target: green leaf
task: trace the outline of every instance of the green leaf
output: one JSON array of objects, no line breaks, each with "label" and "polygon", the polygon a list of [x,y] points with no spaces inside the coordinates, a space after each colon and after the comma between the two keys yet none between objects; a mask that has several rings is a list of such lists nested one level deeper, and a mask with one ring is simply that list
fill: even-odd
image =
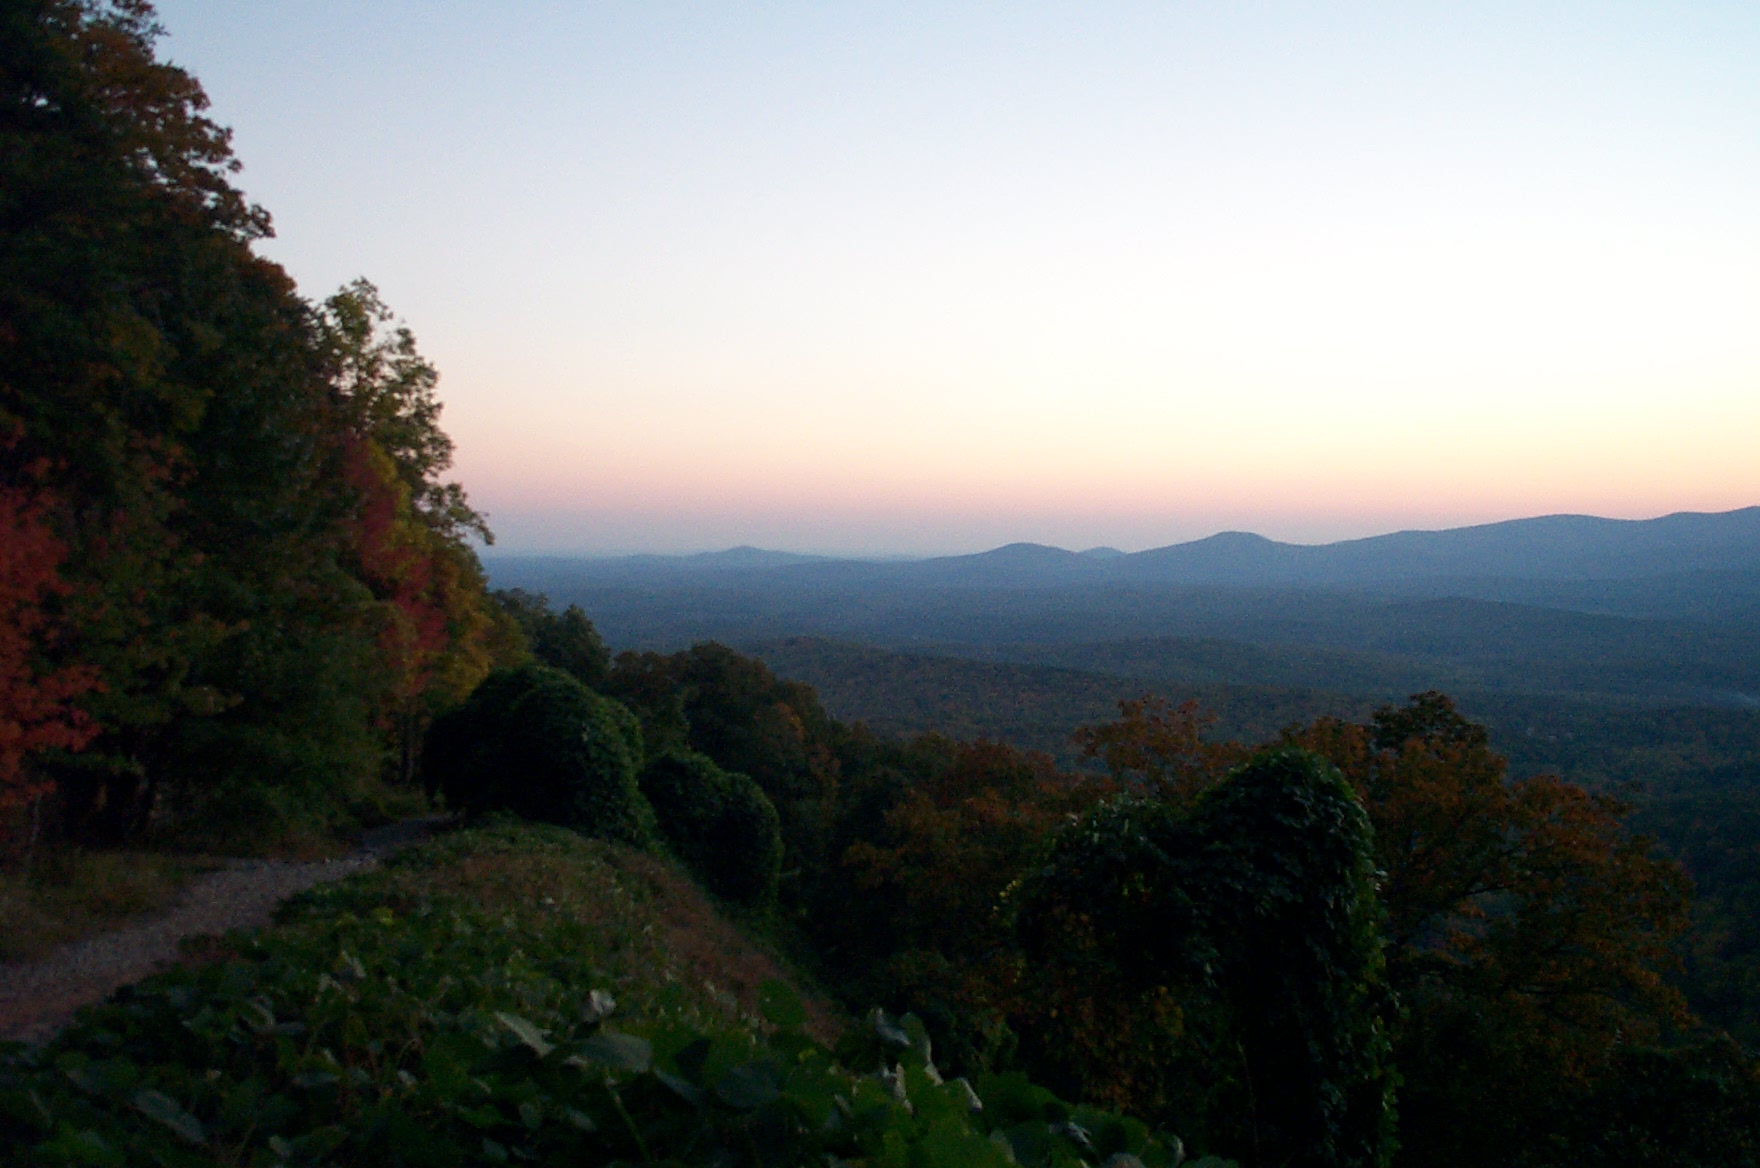
[{"label": "green leaf", "polygon": [[309,1132],[292,1141],[296,1154],[310,1162],[321,1162],[339,1147],[347,1140],[347,1131],[338,1125],[328,1125]]},{"label": "green leaf", "polygon": [[913,1013],[907,1013],[898,1020],[900,1028],[905,1032],[909,1048],[920,1057],[925,1065],[932,1065],[932,1045],[926,1029],[920,1019]]},{"label": "green leaf", "polygon": [[700,1104],[702,1097],[702,1091],[685,1079],[656,1068],[654,1072],[656,1078],[681,1098],[692,1105]]},{"label": "green leaf", "polygon": [[759,1012],[765,1020],[778,1027],[799,1027],[807,1021],[807,1014],[799,997],[791,987],[779,980],[768,980],[759,987]]},{"label": "green leaf", "polygon": [[578,1054],[564,1061],[577,1066],[597,1066],[639,1074],[647,1072],[652,1064],[652,1047],[647,1041],[639,1037],[615,1033],[602,1032],[592,1036],[583,1043]]},{"label": "green leaf", "polygon": [[199,1120],[187,1112],[174,1100],[160,1092],[151,1089],[141,1091],[134,1097],[133,1104],[141,1113],[167,1127],[187,1142],[198,1146],[206,1144],[205,1130]]},{"label": "green leaf", "polygon": [[98,1168],[124,1168],[126,1162],[122,1153],[108,1144],[94,1131],[87,1130],[77,1132],[67,1131],[36,1148],[38,1155],[46,1161],[53,1160],[75,1164],[92,1165]]},{"label": "green leaf", "polygon": [[773,1100],[780,1095],[780,1087],[773,1067],[762,1063],[746,1063],[731,1068],[715,1085],[716,1095],[729,1106],[742,1110],[752,1110]]},{"label": "green leaf", "polygon": [[530,1021],[518,1015],[505,1012],[496,1012],[495,1017],[517,1037],[521,1043],[529,1048],[540,1058],[546,1057],[555,1047],[544,1039],[542,1031]]}]

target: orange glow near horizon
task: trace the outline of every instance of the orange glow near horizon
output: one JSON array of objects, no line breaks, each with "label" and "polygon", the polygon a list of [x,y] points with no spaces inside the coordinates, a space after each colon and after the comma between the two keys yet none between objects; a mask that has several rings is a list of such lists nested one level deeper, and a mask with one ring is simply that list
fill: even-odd
[{"label": "orange glow near horizon", "polygon": [[665,5],[548,5],[541,19],[512,19],[492,6],[446,5],[412,23],[398,6],[160,0],[173,56],[201,76],[245,163],[244,189],[276,214],[277,236],[260,245],[315,297],[365,272],[436,360],[460,477],[514,551],[696,550],[740,544],[878,553],[966,552],[1012,540],[1147,547],[1233,528],[1307,541],[1568,511],[1631,517],[1760,503],[1760,85],[1760,9],[1729,4],[1367,7],[1137,5],[1000,10],[783,4],[680,11]]}]

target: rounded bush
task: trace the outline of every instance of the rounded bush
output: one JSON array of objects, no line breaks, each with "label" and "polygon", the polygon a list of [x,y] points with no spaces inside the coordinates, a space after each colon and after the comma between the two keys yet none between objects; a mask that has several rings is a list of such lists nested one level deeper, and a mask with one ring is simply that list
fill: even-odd
[{"label": "rounded bush", "polygon": [[659,830],[682,856],[686,849],[682,842],[706,835],[712,831],[719,807],[721,790],[727,776],[707,755],[686,751],[668,751],[649,761],[640,774],[640,787],[656,814]]},{"label": "rounded bush", "polygon": [[615,699],[607,699],[609,710],[619,735],[623,740],[637,772],[641,771],[645,763],[644,738],[640,718],[627,707]]},{"label": "rounded bush", "polygon": [[641,754],[639,725],[622,705],[592,692],[566,674],[544,666],[530,665],[491,674],[461,707],[437,720],[427,737],[422,768],[430,790],[444,796],[448,806],[472,817],[503,809],[532,820],[558,824],[591,835],[640,845],[652,840],[654,816],[636,781]]},{"label": "rounded bush", "polygon": [[780,820],[772,803],[758,785],[745,774],[722,771],[709,757],[692,752],[667,752],[650,761],[641,774],[641,788],[655,811],[661,832],[675,852],[716,895],[750,904],[767,900],[774,896],[780,871],[782,848]]}]

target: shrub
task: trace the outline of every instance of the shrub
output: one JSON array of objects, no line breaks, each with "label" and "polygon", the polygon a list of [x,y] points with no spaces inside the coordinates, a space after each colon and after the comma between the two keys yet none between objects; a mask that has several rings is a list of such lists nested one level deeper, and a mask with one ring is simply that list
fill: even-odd
[{"label": "shrub", "polygon": [[644,737],[640,720],[629,708],[614,699],[606,699],[606,707],[633,763],[639,773],[645,762]]},{"label": "shrub", "polygon": [[744,774],[723,771],[707,756],[690,752],[668,752],[651,761],[641,774],[641,788],[653,807],[662,833],[674,850],[717,896],[750,903],[767,901],[775,894],[783,847],[777,811],[757,784]]},{"label": "shrub", "polygon": [[510,811],[525,818],[569,827],[586,834],[642,845],[652,839],[653,813],[636,782],[640,755],[639,728],[626,710],[557,670],[531,664],[491,674],[461,707],[436,721],[424,752],[424,773],[429,789],[444,796],[449,806],[472,817],[495,811]]}]

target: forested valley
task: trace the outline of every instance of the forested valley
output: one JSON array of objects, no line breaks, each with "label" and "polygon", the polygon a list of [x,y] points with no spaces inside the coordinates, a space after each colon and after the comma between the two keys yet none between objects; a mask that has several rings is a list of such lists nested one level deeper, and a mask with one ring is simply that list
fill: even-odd
[{"label": "forested valley", "polygon": [[[269,929],[200,942],[174,967],[85,1012],[45,1046],[0,1045],[0,1162],[8,1164],[431,1164],[1479,1166],[1760,1164],[1760,893],[1753,885],[1754,726],[1742,710],[1639,702],[1644,662],[1669,661],[1668,695],[1745,684],[1746,633],[1684,643],[1633,625],[1524,613],[1601,677],[1588,704],[1492,684],[1533,672],[1494,653],[1440,673],[1414,649],[1247,651],[1222,638],[1109,643],[1129,664],[1108,672],[1019,640],[961,657],[786,636],[787,597],[723,640],[631,632],[640,604],[716,610],[630,575],[598,592],[490,577],[478,553],[491,531],[450,471],[434,366],[366,279],[312,301],[256,249],[271,221],[232,184],[237,163],[196,79],[159,59],[153,9],[142,0],[0,0],[0,927],[13,931],[52,875],[106,855],[328,855],[362,828],[439,812],[441,834],[371,873],[303,895]],[[1361,630],[1356,601],[1328,599],[1313,628]],[[1010,594],[1023,610],[987,618],[1036,622],[1049,594]],[[1222,660],[1284,673],[1193,679]],[[940,628],[972,623],[939,592]],[[893,616],[846,602],[873,629]]]}]

